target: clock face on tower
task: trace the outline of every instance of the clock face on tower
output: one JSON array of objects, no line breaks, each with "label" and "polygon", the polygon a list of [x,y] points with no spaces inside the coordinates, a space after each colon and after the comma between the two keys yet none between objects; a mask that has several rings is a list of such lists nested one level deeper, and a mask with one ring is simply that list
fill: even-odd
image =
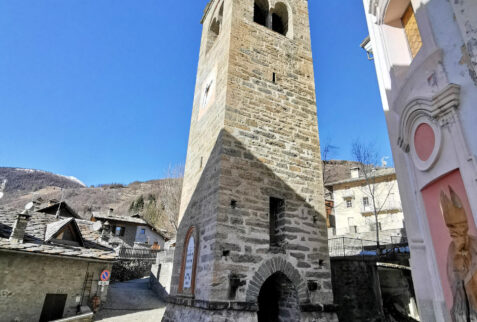
[{"label": "clock face on tower", "polygon": [[208,110],[215,100],[216,90],[216,69],[215,67],[208,76],[203,83],[201,91],[200,103],[198,117],[199,121],[202,117]]}]

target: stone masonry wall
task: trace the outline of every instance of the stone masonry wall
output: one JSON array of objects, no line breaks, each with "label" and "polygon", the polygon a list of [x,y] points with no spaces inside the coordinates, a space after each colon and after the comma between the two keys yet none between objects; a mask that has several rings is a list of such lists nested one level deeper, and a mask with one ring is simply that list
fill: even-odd
[{"label": "stone masonry wall", "polygon": [[[213,0],[203,23],[204,27],[191,125],[180,214],[182,218],[178,232],[171,288],[171,295],[178,295],[179,282],[185,235],[193,225],[198,232],[198,258],[195,294],[195,301],[223,301],[256,303],[261,286],[269,276],[278,271],[283,272],[292,282],[298,294],[300,304],[332,304],[331,277],[328,250],[318,133],[317,128],[316,105],[307,2],[302,0],[286,0],[290,16],[289,27],[294,31],[290,38],[275,32],[253,22],[254,0]],[[270,247],[269,228],[269,207],[270,197],[285,199],[285,214],[277,219],[284,239],[278,247]],[[224,7],[219,36],[207,52],[210,22],[218,17],[223,2]],[[212,75],[217,78],[209,104],[203,105],[204,86]],[[178,318],[183,315],[171,312],[173,305],[169,305],[165,316]],[[317,286],[311,292],[307,286],[309,282]]]},{"label": "stone masonry wall", "polygon": [[336,302],[339,308],[338,315],[340,322],[369,321],[384,321],[384,313],[382,307],[382,298],[380,288],[379,277],[375,259],[366,260],[362,258],[355,258],[350,257],[346,258],[332,258],[333,289]]},{"label": "stone masonry wall", "polygon": [[158,253],[155,264],[152,265],[151,269],[149,285],[150,289],[160,298],[165,301],[166,301],[169,295],[170,291],[171,280],[173,267],[174,249],[172,248]]},{"label": "stone masonry wall", "polygon": [[[2,310],[1,321],[36,321],[40,318],[46,294],[67,294],[67,298],[64,311],[64,317],[76,315],[78,304],[75,297],[83,295],[83,287],[86,286],[82,305],[90,305],[91,297],[98,294],[103,302],[106,300],[107,286],[102,293],[97,284],[102,269],[111,269],[111,264],[105,263],[97,263],[71,259],[65,259],[34,255],[26,255],[1,252],[0,257],[0,308],[8,308],[8,310]],[[91,274],[92,279],[87,279],[87,273]],[[85,284],[85,279],[89,282]]]},{"label": "stone masonry wall", "polygon": [[[225,298],[229,275],[240,275],[247,281],[252,281],[260,267],[273,258],[278,257],[295,268],[301,284],[311,281],[318,283],[318,289],[312,293],[298,286],[301,300],[317,303],[331,303],[332,299],[321,169],[319,142],[317,127],[316,105],[307,2],[300,0],[288,1],[290,16],[289,26],[293,29],[292,39],[253,22],[253,1],[233,1],[232,37],[229,58],[229,74],[225,120],[224,150],[222,155],[220,187],[220,204],[216,238],[218,243],[215,261],[216,283],[214,298]],[[269,231],[269,197],[285,199],[285,217],[278,222],[286,236],[278,255],[270,248]],[[250,282],[238,290],[236,300],[253,300],[261,287]],[[222,249],[230,250],[230,257],[220,257]],[[230,206],[230,200],[237,200],[237,206],[234,210]],[[270,1],[270,7],[274,7],[277,1]],[[273,83],[273,72],[277,82]]]},{"label": "stone masonry wall", "polygon": [[150,275],[151,268],[154,263],[154,259],[125,259],[119,260],[113,264],[112,270],[111,281],[114,282],[123,282],[142,278]]},{"label": "stone masonry wall", "polygon": [[120,222],[111,222],[112,227],[113,226],[118,226],[125,227],[125,229],[124,236],[114,236],[115,231],[111,231],[111,236],[109,242],[110,243],[126,244],[126,246],[131,247],[133,248],[136,237],[137,225],[135,224]]},{"label": "stone masonry wall", "polygon": [[[224,53],[228,51],[230,35],[230,19],[231,11],[226,8],[220,33],[208,52],[205,45],[201,47],[194,100],[183,186],[179,219],[180,223],[177,234],[177,242],[174,257],[174,265],[171,282],[171,295],[177,294],[185,235],[191,226],[197,227],[200,235],[199,246],[199,257],[196,280],[196,298],[208,299],[209,288],[212,283],[211,266],[207,259],[213,257],[214,241],[216,230],[215,220],[217,216],[220,163],[220,157],[226,90],[228,58]],[[210,77],[215,79],[215,92],[206,113],[199,115],[201,111],[201,102],[204,92],[203,88]],[[202,44],[206,43],[210,35],[205,28],[202,37]],[[217,2],[211,9],[214,15],[219,11]],[[208,26],[211,20],[211,16],[204,22],[204,26]]]}]

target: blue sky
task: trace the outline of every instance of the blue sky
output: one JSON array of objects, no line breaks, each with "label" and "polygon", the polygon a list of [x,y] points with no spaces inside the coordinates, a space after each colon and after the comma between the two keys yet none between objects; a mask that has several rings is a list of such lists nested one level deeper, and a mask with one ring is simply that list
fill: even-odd
[{"label": "blue sky", "polygon": [[[201,32],[200,19],[207,0],[41,0],[1,0],[0,5],[0,166],[34,168],[77,177],[88,185],[115,182],[126,183],[163,177],[169,165],[185,162],[187,144]],[[355,0],[327,1],[309,0],[320,134],[322,142],[328,142],[339,147],[334,158],[350,159],[351,143],[357,138],[374,142],[382,155],[391,155],[373,63],[368,61],[359,45],[367,34],[362,3]]]}]

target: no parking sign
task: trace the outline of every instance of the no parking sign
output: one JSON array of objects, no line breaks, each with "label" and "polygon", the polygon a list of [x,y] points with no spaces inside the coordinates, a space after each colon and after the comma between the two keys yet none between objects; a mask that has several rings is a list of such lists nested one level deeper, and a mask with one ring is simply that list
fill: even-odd
[{"label": "no parking sign", "polygon": [[100,276],[101,281],[105,282],[110,280],[109,279],[111,274],[109,270],[103,270]]}]

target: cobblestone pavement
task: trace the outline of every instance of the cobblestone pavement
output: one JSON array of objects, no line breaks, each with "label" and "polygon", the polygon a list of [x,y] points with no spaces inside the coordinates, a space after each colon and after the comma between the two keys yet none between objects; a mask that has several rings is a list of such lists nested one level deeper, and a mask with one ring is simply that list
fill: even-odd
[{"label": "cobblestone pavement", "polygon": [[144,322],[161,321],[166,305],[165,303],[158,299],[156,295],[148,288],[148,278],[135,280],[121,283],[115,283],[110,285],[106,303],[101,311],[96,314],[95,321],[122,322],[139,321]]}]

